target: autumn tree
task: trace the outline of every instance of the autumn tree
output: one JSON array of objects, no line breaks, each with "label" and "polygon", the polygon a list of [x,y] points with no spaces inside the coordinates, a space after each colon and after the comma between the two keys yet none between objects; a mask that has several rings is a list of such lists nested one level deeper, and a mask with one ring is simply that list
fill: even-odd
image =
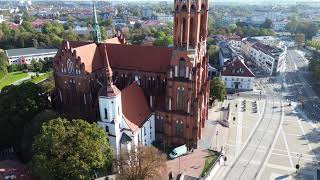
[{"label": "autumn tree", "polygon": [[118,178],[122,180],[155,179],[161,177],[161,171],[166,170],[166,156],[153,146],[149,147],[139,145],[135,147],[131,147],[135,150],[127,151],[125,150],[121,151],[116,162],[116,167],[119,167],[119,173]]},{"label": "autumn tree", "polygon": [[91,124],[83,120],[78,119],[69,121],[65,119],[58,118],[42,124],[42,127],[38,136],[36,136],[33,145],[33,157],[31,162],[31,166],[33,173],[43,179],[51,180],[60,179],[91,179],[97,171],[106,170],[111,164],[113,156],[112,151],[107,140],[107,136],[103,129],[95,123]]}]

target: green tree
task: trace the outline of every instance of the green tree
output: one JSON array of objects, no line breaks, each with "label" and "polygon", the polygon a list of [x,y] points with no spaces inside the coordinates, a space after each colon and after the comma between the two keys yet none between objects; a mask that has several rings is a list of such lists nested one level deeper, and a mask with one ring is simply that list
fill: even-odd
[{"label": "green tree", "polygon": [[35,136],[36,136],[40,133],[41,127],[44,122],[48,122],[48,121],[59,117],[58,113],[52,110],[44,110],[38,114],[29,122],[24,126],[22,139],[21,140],[21,153],[21,160],[24,162],[29,162],[32,158],[32,144],[34,140]]},{"label": "green tree", "polygon": [[155,34],[157,38],[154,42],[153,45],[155,46],[159,46],[168,47],[168,46],[173,44],[173,38],[172,36],[168,36],[162,31],[160,31]]},{"label": "green tree", "polygon": [[141,29],[142,27],[141,23],[137,22],[134,24],[134,29]]},{"label": "green tree", "polygon": [[226,91],[225,86],[223,82],[223,81],[220,80],[220,78],[216,77],[211,81],[210,94],[210,95],[214,97],[214,98],[219,100],[220,101],[224,101],[224,99],[226,95]]},{"label": "green tree", "polygon": [[4,52],[0,52],[0,81],[8,72],[7,68],[8,66],[8,61],[7,57]]},{"label": "green tree", "polygon": [[266,18],[265,22],[262,24],[261,25],[262,29],[263,28],[269,29],[272,28],[272,20],[267,18]]},{"label": "green tree", "polygon": [[49,108],[50,106],[47,96],[43,92],[40,86],[30,82],[26,82],[21,84],[17,86],[13,85],[7,86],[2,89],[0,95],[0,144],[6,146],[13,146],[18,153],[21,152],[19,148],[23,129],[26,123],[30,122],[33,117],[40,112],[45,109]]},{"label": "green tree", "polygon": [[59,118],[51,120],[48,122],[43,123],[40,134],[35,139],[33,146],[33,152],[34,154],[31,163],[33,173],[43,179],[90,179],[94,176],[94,171],[104,169],[110,166],[113,158],[112,151],[107,140],[107,136],[103,129],[96,124],[90,124],[83,120],[69,120]]},{"label": "green tree", "polygon": [[34,32],[34,30],[32,26],[32,23],[29,21],[23,21],[21,25],[21,27],[22,27],[28,32]]},{"label": "green tree", "polygon": [[31,64],[32,70],[36,72],[42,72],[43,70],[43,66],[44,64],[42,60],[38,60],[38,61],[34,59],[32,59]]},{"label": "green tree", "polygon": [[63,33],[63,38],[64,40],[73,41],[77,41],[79,39],[78,35],[75,34],[71,26],[69,26],[67,31]]},{"label": "green tree", "polygon": [[217,67],[219,66],[219,60],[218,62],[219,54],[219,46],[214,45],[210,45],[208,51],[207,50],[209,58],[209,63],[214,66]]},{"label": "green tree", "polygon": [[47,23],[44,23],[41,29],[42,33],[46,34],[50,35],[48,34],[52,33],[52,24],[49,22],[45,22]]},{"label": "green tree", "polygon": [[295,39],[296,43],[300,46],[304,45],[305,41],[305,35],[301,33],[299,33],[295,35]]}]

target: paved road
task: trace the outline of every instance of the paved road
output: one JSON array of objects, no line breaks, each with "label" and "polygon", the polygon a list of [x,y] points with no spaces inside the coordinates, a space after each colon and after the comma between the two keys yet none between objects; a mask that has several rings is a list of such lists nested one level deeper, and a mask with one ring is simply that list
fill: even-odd
[{"label": "paved road", "polygon": [[281,120],[281,102],[277,99],[269,99],[266,104],[265,112],[261,120],[247,144],[240,153],[239,158],[237,158],[233,165],[227,174],[224,179],[245,179],[243,180],[251,179],[255,179],[265,159],[272,144]]},{"label": "paved road", "polygon": [[[287,88],[289,97],[292,101],[299,102],[297,108],[303,110],[308,118],[315,121],[320,121],[320,103],[319,98],[313,89],[310,83],[306,77],[308,73],[308,62],[301,54],[294,50],[288,50],[287,60],[286,67],[287,67],[285,79],[286,79]],[[302,107],[301,99],[304,102]]]},{"label": "paved road", "polygon": [[[320,159],[320,123],[316,121],[320,119],[320,108],[315,113],[315,108],[318,108],[316,103],[319,103],[319,98],[307,80],[308,68],[308,61],[298,52],[294,50],[289,50],[286,65],[286,71],[276,77],[259,76],[256,81],[258,85],[262,87],[262,96],[256,93],[240,93],[239,97],[255,99],[260,97],[267,100],[266,107],[266,115],[261,119],[261,123],[257,125],[257,128],[247,129],[251,133],[246,141],[242,143],[242,150],[237,154],[232,159],[223,170],[217,174],[216,179],[260,179],[264,180],[283,179],[308,179],[313,180],[316,165]],[[296,173],[295,164],[300,164],[300,170]],[[299,101],[303,97],[304,108]],[[287,99],[292,100],[292,106],[288,106],[289,102]],[[232,130],[231,133],[236,134]]]}]

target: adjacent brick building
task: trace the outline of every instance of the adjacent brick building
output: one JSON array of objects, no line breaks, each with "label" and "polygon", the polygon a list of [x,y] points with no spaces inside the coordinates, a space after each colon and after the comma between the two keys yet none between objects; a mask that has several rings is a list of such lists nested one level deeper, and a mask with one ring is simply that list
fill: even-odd
[{"label": "adjacent brick building", "polygon": [[[209,84],[208,77],[208,58],[206,50],[208,11],[208,0],[174,0],[174,44],[173,48],[131,45],[126,43],[125,38],[119,33],[113,38],[101,42],[99,27],[94,25],[93,37],[95,42],[63,42],[54,60],[54,77],[56,86],[53,101],[55,108],[74,117],[84,118],[90,122],[100,121],[98,94],[105,89],[117,89],[121,91],[136,81],[142,89],[152,112],[155,116],[155,122],[156,142],[172,145],[186,144],[190,147],[196,148],[197,140],[201,138],[202,130],[208,115]],[[134,119],[128,120],[137,125]]]}]

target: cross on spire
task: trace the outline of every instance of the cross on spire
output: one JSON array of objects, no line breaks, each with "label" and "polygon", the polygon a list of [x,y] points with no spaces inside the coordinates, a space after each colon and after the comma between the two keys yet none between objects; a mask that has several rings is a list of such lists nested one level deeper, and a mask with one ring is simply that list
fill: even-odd
[{"label": "cross on spire", "polygon": [[93,26],[92,37],[94,42],[98,44],[101,42],[101,36],[100,29],[97,18],[95,3],[95,1],[93,1],[93,23],[92,28]]}]

